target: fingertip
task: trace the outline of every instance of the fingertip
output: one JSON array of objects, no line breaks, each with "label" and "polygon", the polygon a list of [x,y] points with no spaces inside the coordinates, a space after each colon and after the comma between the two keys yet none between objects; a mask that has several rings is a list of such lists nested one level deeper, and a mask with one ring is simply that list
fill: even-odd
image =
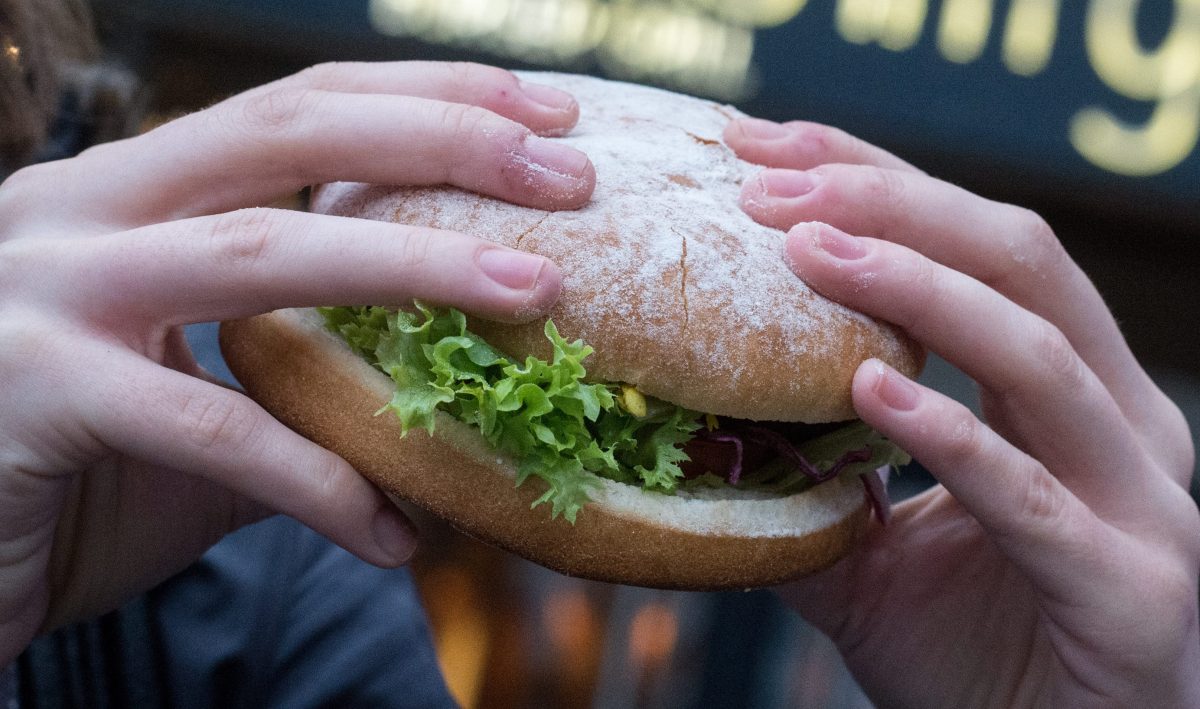
[{"label": "fingertip", "polygon": [[552,260],[539,255],[512,249],[490,246],[479,251],[476,259],[480,269],[500,290],[492,289],[488,309],[472,308],[479,314],[501,322],[518,323],[527,322],[542,316],[549,311],[560,295],[562,286],[561,271]]},{"label": "fingertip", "polygon": [[578,121],[580,111],[578,103],[572,95],[565,91],[547,85],[524,81],[519,81],[518,86],[522,94],[530,103],[541,119],[529,127],[540,136],[555,137],[566,135]]},{"label": "fingertip", "polygon": [[550,263],[548,259],[539,255],[497,246],[480,249],[477,253],[476,261],[482,273],[495,283],[507,289],[519,291],[527,291],[536,289]]},{"label": "fingertip", "polygon": [[785,241],[785,260],[790,269],[797,275],[803,275],[804,265],[809,259],[809,254],[814,250],[816,242],[820,239],[820,229],[826,225],[813,222],[802,222],[792,226],[788,231]]},{"label": "fingertip", "polygon": [[547,259],[545,267],[539,275],[538,279],[526,298],[513,312],[513,317],[509,319],[515,323],[523,323],[532,321],[545,317],[560,297],[562,288],[560,271],[555,263]]},{"label": "fingertip", "polygon": [[755,178],[744,182],[739,198],[740,207],[759,223],[779,229],[787,229],[799,222],[811,218],[820,206],[821,200],[812,194],[822,186],[822,176],[811,171],[775,168],[762,170]]},{"label": "fingertip", "polygon": [[589,158],[579,176],[576,184],[562,196],[561,203],[557,208],[571,210],[578,209],[584,206],[590,201],[596,185],[596,174],[595,169]]},{"label": "fingertip", "polygon": [[757,223],[780,229],[786,229],[792,225],[784,222],[780,216],[777,202],[769,198],[766,193],[766,188],[761,174],[755,178],[746,180],[743,184],[739,196],[739,207]]},{"label": "fingertip", "polygon": [[917,409],[921,400],[921,392],[916,383],[886,363],[876,358],[872,358],[863,362],[856,371],[852,383],[852,390],[856,406],[868,423],[874,423],[881,416],[909,413]]},{"label": "fingertip", "polygon": [[765,187],[761,172],[752,179],[748,179],[743,182],[739,196],[739,205],[752,216],[764,205],[763,198],[765,194]]},{"label": "fingertip", "polygon": [[372,532],[379,553],[367,561],[383,567],[398,567],[408,562],[416,551],[418,540],[418,532],[414,524],[399,510],[389,502],[385,501],[377,511],[372,522]]},{"label": "fingertip", "polygon": [[735,152],[739,152],[738,146],[745,146],[750,143],[775,141],[787,137],[789,133],[788,127],[773,121],[751,117],[740,117],[730,121],[725,128],[724,135],[727,144],[734,148]]},{"label": "fingertip", "polygon": [[517,148],[509,153],[505,172],[515,193],[521,195],[523,203],[540,208],[554,210],[579,208],[588,202],[595,187],[595,168],[586,154],[562,142],[529,133]]}]

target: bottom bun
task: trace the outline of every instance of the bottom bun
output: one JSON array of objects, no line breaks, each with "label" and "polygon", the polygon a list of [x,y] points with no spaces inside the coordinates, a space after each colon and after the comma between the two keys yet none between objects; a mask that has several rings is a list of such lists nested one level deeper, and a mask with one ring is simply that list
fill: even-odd
[{"label": "bottom bun", "polygon": [[416,429],[403,438],[398,419],[389,413],[375,415],[392,397],[392,381],[349,350],[337,337],[325,329],[320,315],[311,310],[286,310],[221,325],[221,347],[229,366],[250,395],[286,425],[341,456],[387,493],[429,510],[463,532],[565,574],[602,581],[659,588],[697,590],[744,589],[777,584],[829,566],[846,554],[865,529],[870,514],[862,485],[855,479],[835,479],[800,494],[782,497],[730,489],[666,495],[599,478],[601,486],[579,513],[575,524],[551,518],[549,505],[530,507],[546,488],[535,476],[516,488],[514,460],[490,448],[476,430],[444,414],[438,414],[434,435]]}]

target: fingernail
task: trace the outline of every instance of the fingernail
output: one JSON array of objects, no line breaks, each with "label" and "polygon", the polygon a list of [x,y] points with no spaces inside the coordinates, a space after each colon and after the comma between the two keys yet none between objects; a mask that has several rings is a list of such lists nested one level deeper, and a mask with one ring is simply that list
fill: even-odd
[{"label": "fingernail", "polygon": [[816,225],[811,236],[812,243],[815,247],[840,260],[856,260],[865,256],[867,252],[863,243],[860,239],[846,234],[832,227],[825,225]]},{"label": "fingernail", "polygon": [[899,411],[911,411],[917,407],[919,396],[918,391],[914,385],[896,371],[880,362],[876,362],[878,377],[874,388],[876,393],[883,402],[892,409]]},{"label": "fingernail", "polygon": [[817,184],[814,176],[808,172],[792,170],[764,170],[758,178],[764,194],[775,198],[789,199],[801,197],[813,191]]},{"label": "fingernail", "polygon": [[531,135],[524,140],[523,147],[523,154],[533,166],[537,166],[557,176],[577,180],[584,174],[589,164],[589,159],[585,154],[560,142]]},{"label": "fingernail", "polygon": [[570,94],[552,87],[540,84],[520,82],[520,89],[531,100],[546,107],[560,111],[569,111],[575,106],[576,101]]},{"label": "fingernail", "polygon": [[774,140],[786,137],[790,133],[786,127],[778,123],[762,119],[752,118],[739,119],[739,125],[743,133],[747,137],[758,140]]},{"label": "fingernail", "polygon": [[525,252],[496,248],[489,248],[480,252],[477,258],[480,269],[494,281],[507,288],[518,290],[532,290],[537,286],[539,278],[547,263],[546,258]]},{"label": "fingernail", "polygon": [[384,507],[377,512],[373,521],[372,530],[377,544],[394,563],[401,564],[407,561],[412,556],[416,547],[416,531],[397,509]]}]

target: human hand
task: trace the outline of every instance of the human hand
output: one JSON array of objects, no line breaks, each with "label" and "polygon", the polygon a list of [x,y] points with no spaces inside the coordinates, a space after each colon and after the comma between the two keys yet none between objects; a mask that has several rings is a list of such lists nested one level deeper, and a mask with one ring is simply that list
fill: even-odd
[{"label": "human hand", "polygon": [[1186,421],[1137,363],[1098,293],[1043,220],[1028,210],[993,202],[929,177],[882,150],[826,126],[745,119],[731,123],[724,138],[742,158],[771,167],[743,187],[743,208],[759,222],[790,231],[785,248],[793,269],[820,293],[899,327],[977,381],[986,425],[963,406],[871,360],[859,367],[852,388],[858,414],[918,459],[942,484],[897,506],[887,526],[874,525],[859,550],[828,571],[785,588],[781,595],[835,642],[862,687],[883,706],[939,707],[990,706],[1200,706],[1200,639],[1197,580],[1200,569],[1200,518],[1187,490],[1195,458]]},{"label": "human hand", "polygon": [[546,260],[455,233],[272,209],[241,209],[271,202],[311,184],[344,179],[389,184],[447,183],[546,210],[578,207],[588,200],[596,178],[586,155],[538,136],[566,133],[579,116],[574,99],[557,90],[522,83],[506,71],[473,65],[404,63],[374,65],[327,64],[240,95],[138,137],[94,148],[73,159],[26,168],[0,185],[0,528],[0,668],[16,656],[39,629],[109,609],[189,564],[224,534],[275,511],[292,515],[361,557],[379,565],[400,565],[414,549],[413,529],[394,506],[341,459],[283,427],[247,398],[219,385],[196,365],[181,334],[183,324],[247,316],[279,307],[408,301],[416,296],[510,322],[538,316],[558,297],[558,268]]}]

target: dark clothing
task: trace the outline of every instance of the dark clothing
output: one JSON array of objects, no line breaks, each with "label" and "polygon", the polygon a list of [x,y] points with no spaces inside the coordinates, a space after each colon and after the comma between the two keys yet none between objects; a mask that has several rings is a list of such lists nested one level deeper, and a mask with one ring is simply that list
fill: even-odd
[{"label": "dark clothing", "polygon": [[404,570],[382,570],[365,564],[294,521],[279,516],[229,536],[193,567],[113,614],[39,638],[18,660],[20,708],[172,707],[182,709],[209,707],[451,707],[455,705],[444,686],[411,576]]}]

